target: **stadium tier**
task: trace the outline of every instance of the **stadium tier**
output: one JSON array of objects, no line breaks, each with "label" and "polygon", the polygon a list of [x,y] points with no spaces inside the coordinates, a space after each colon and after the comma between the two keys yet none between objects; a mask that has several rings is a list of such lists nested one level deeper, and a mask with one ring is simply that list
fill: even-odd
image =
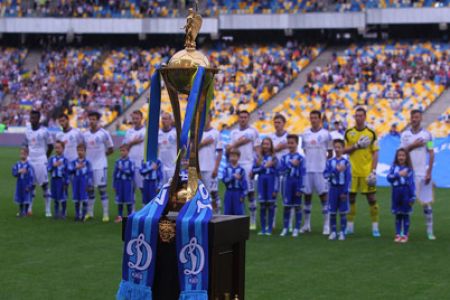
[{"label": "stadium tier", "polygon": [[424,42],[425,43],[394,43],[358,45],[351,46],[342,53],[334,57],[332,62],[326,66],[317,68],[308,75],[308,83],[299,89],[276,108],[272,114],[264,115],[254,125],[262,132],[269,132],[273,131],[271,120],[274,114],[282,112],[288,117],[288,126],[290,131],[301,132],[309,125],[308,118],[309,111],[315,109],[326,111],[326,122],[341,121],[349,125],[352,121],[352,113],[355,107],[361,105],[366,107],[368,111],[368,121],[379,134],[388,132],[391,125],[395,122],[401,130],[407,125],[408,115],[411,109],[416,108],[424,110],[439,96],[450,83],[449,62],[450,49],[448,44]]},{"label": "stadium tier", "polygon": [[449,107],[446,112],[445,112],[438,117],[439,118],[429,125],[428,130],[434,134],[434,136],[439,137],[446,137],[450,135],[450,107]]},{"label": "stadium tier", "polygon": [[15,92],[19,87],[19,79],[23,74],[24,70],[22,68],[23,63],[28,53],[27,49],[7,48],[0,48],[0,102],[7,93]]}]

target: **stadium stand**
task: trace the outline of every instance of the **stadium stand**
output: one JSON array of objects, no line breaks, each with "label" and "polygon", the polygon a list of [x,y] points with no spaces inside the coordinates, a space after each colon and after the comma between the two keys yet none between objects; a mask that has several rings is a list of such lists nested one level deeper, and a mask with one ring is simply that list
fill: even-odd
[{"label": "stadium stand", "polygon": [[314,108],[326,112],[326,125],[336,120],[348,125],[351,121],[354,108],[361,105],[367,108],[369,122],[379,134],[388,132],[391,123],[397,123],[399,129],[403,129],[407,123],[409,111],[413,108],[419,108],[425,110],[444,90],[450,84],[450,66],[449,61],[450,49],[448,44],[427,42],[419,43],[393,43],[354,45],[345,50],[343,54],[335,55],[332,62],[324,67],[317,68],[308,75],[308,83],[287,99],[275,109],[273,114],[261,115],[261,119],[254,124],[262,132],[268,132],[272,131],[271,119],[274,113],[282,112],[288,116],[288,130],[295,132],[302,132],[308,124],[308,112]]},{"label": "stadium stand", "polygon": [[450,107],[449,107],[446,112],[439,116],[438,119],[429,125],[428,130],[436,137],[446,137],[450,135]]},{"label": "stadium stand", "polygon": [[0,101],[3,99],[4,95],[11,92],[15,92],[18,88],[19,83],[19,79],[23,73],[22,66],[25,59],[28,53],[28,49],[6,48],[0,48]]}]

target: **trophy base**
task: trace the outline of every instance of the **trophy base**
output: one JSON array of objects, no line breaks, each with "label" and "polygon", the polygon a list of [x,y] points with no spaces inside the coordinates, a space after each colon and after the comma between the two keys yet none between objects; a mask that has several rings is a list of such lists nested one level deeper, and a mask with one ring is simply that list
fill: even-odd
[{"label": "trophy base", "polygon": [[[209,279],[208,298],[211,300],[222,300],[231,295],[233,300],[236,294],[239,300],[243,300],[245,296],[244,292],[245,282],[245,244],[249,237],[249,216],[237,216],[215,215],[209,223],[208,231],[209,239]],[[169,213],[166,218],[163,218],[160,223],[160,233],[157,244],[155,279],[152,291],[154,300],[178,300],[180,291],[179,285],[178,268],[178,259],[176,251],[175,224],[178,213]],[[126,222],[126,217],[124,220],[122,230],[122,241]]]}]

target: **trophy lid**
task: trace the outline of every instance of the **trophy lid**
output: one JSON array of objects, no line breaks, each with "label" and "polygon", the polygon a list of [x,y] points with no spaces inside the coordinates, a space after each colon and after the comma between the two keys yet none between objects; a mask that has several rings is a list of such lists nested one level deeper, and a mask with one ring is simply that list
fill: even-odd
[{"label": "trophy lid", "polygon": [[189,68],[199,66],[205,67],[209,67],[210,65],[208,58],[201,52],[197,50],[188,48],[179,51],[172,56],[168,63],[168,67],[179,68]]}]

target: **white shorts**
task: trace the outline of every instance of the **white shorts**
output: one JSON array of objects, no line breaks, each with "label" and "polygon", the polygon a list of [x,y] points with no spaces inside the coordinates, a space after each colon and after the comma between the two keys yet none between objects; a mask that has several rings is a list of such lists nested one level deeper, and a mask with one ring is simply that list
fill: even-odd
[{"label": "white shorts", "polygon": [[34,184],[37,185],[41,186],[44,184],[48,183],[48,172],[47,167],[48,163],[46,160],[41,162],[31,161],[30,159],[30,164],[33,168],[34,173],[35,177],[34,180]]},{"label": "white shorts", "polygon": [[326,194],[328,191],[328,183],[325,178],[324,179],[323,173],[317,172],[309,172],[311,173],[306,173],[304,177],[304,186],[303,190],[304,194],[309,195],[313,195],[311,194],[315,193],[319,195]]},{"label": "white shorts", "polygon": [[163,184],[169,183],[167,182],[172,178],[175,171],[176,170],[163,170]]},{"label": "white shorts", "polygon": [[255,188],[254,187],[254,180],[249,177],[249,175],[251,172],[253,168],[253,164],[241,164],[241,166],[245,171],[246,175],[246,179],[248,188],[248,192],[254,192]]},{"label": "white shorts", "polygon": [[212,171],[202,171],[201,173],[202,181],[209,192],[217,192],[218,190],[218,179],[217,175],[216,178],[212,178]]},{"label": "white shorts", "polygon": [[416,196],[418,201],[423,204],[429,204],[433,202],[434,202],[433,188],[433,184],[431,181],[427,186],[425,183],[425,176],[420,176],[416,175],[414,179],[415,183],[416,191]]},{"label": "white shorts", "polygon": [[93,170],[93,186],[96,187],[107,186],[107,168],[103,169],[95,170]]}]

